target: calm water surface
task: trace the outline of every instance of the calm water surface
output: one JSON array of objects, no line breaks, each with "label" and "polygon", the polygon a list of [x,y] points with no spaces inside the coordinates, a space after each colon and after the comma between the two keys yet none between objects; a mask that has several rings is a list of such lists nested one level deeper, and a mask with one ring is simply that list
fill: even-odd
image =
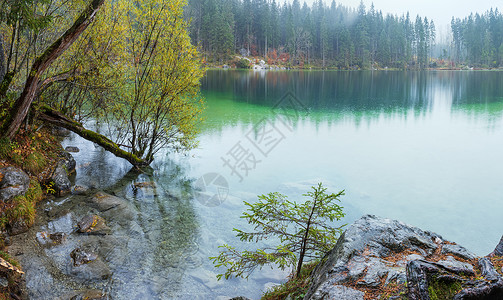
[{"label": "calm water surface", "polygon": [[[344,205],[348,214],[347,223],[365,213],[394,218],[436,232],[482,255],[491,252],[503,233],[501,213],[503,206],[503,72],[385,72],[261,72],[210,71],[202,84],[208,103],[207,119],[209,124],[201,137],[201,149],[194,151],[196,158],[190,162],[195,176],[211,171],[219,172],[231,182],[231,194],[240,192],[261,193],[278,190],[294,197],[311,184],[321,180],[334,189],[345,189]],[[258,152],[248,137],[250,130],[261,131],[261,118],[275,119],[278,129],[283,123],[278,121],[285,112],[281,110],[285,98],[295,98],[299,114],[292,114],[292,131],[282,129],[285,137],[267,156],[256,153],[261,162],[241,182],[228,166],[223,166],[220,157],[228,157],[228,153],[239,140],[253,151]],[[255,145],[263,136],[257,134]]]},{"label": "calm water surface", "polygon": [[[227,296],[242,295],[256,299],[265,288],[284,279],[285,273],[268,269],[258,272],[248,280],[215,281],[216,272],[207,258],[217,254],[219,244],[228,243],[244,248],[255,246],[242,244],[235,238],[232,229],[246,226],[240,216],[244,208],[242,201],[255,201],[257,195],[277,190],[298,201],[311,185],[322,182],[332,191],[346,190],[342,203],[347,213],[346,224],[367,213],[395,219],[436,232],[445,238],[463,245],[481,256],[491,252],[503,233],[503,183],[503,72],[295,72],[249,72],[228,71],[209,71],[201,84],[207,103],[199,147],[186,155],[163,154],[156,159],[153,173],[140,175],[128,173],[129,164],[74,136],[65,140],[64,145],[77,145],[83,150],[75,155],[78,162],[77,183],[93,186],[126,198],[136,207],[136,222],[141,230],[141,243],[131,243],[124,254],[141,259],[140,268],[137,264],[133,273],[148,280],[130,280],[128,265],[112,266],[113,275],[106,289],[116,299],[146,298],[223,299]],[[228,183],[228,193],[209,182],[205,195],[221,194],[208,203],[201,193],[194,195],[194,186],[202,186],[199,178],[210,173],[220,174]],[[154,181],[155,191],[134,188],[134,182]]]}]

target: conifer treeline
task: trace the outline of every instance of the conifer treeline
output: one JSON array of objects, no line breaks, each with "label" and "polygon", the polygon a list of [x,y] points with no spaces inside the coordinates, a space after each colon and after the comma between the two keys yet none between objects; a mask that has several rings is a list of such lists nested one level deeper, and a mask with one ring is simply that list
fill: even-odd
[{"label": "conifer treeline", "polygon": [[313,64],[325,67],[352,68],[390,67],[403,68],[411,67],[418,68],[427,67],[433,43],[435,39],[435,26],[433,22],[419,16],[412,20],[409,14],[403,16],[385,15],[372,6],[367,10],[362,1],[356,10],[333,2],[329,6],[318,0],[310,7],[305,3],[301,6],[299,0],[295,0],[291,3],[278,4],[275,0],[190,0],[186,12],[186,17],[191,19],[190,33],[193,43],[198,45],[205,54],[208,60],[222,62],[236,53],[264,56],[273,61],[280,58],[285,62],[294,65]]},{"label": "conifer treeline", "polygon": [[454,52],[454,58],[457,63],[464,62],[472,66],[479,67],[499,67],[503,66],[503,17],[496,8],[495,10],[492,9],[484,14],[473,14],[463,19],[452,19],[451,26],[453,36]]}]

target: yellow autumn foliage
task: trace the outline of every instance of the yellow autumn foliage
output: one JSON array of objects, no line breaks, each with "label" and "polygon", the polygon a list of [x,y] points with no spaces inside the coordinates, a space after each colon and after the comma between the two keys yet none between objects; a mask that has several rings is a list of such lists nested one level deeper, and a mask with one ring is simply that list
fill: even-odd
[{"label": "yellow autumn foliage", "polygon": [[120,0],[116,1],[106,1],[93,23],[64,55],[58,68],[53,70],[53,75],[71,70],[71,74],[62,88],[56,89],[51,98],[52,106],[78,118],[89,115],[96,118],[104,119],[109,126],[109,135],[118,145],[148,162],[152,161],[155,153],[161,149],[184,150],[191,149],[196,145],[197,123],[201,121],[201,112],[204,105],[199,93],[199,82],[205,71],[196,48],[191,44],[187,29],[188,25],[183,18],[183,8],[186,4],[186,0],[159,0],[139,1]]}]

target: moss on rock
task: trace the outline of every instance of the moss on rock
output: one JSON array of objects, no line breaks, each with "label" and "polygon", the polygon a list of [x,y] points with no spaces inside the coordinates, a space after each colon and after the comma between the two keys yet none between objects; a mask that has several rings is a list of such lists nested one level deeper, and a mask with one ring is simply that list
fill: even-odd
[{"label": "moss on rock", "polygon": [[451,300],[458,292],[462,290],[462,286],[460,282],[456,281],[451,281],[441,280],[437,278],[432,278],[429,283],[428,289],[429,295],[431,300]]}]

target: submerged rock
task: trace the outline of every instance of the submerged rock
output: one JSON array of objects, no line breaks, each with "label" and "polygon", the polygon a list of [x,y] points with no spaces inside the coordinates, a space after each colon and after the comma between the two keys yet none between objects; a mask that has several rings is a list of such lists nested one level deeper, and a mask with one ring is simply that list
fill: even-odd
[{"label": "submerged rock", "polygon": [[124,200],[115,196],[113,196],[103,192],[97,192],[94,197],[90,199],[91,204],[95,207],[100,211],[102,212],[110,210],[116,208],[118,208],[125,205]]},{"label": "submerged rock", "polygon": [[36,234],[37,241],[38,241],[40,245],[49,247],[50,246],[54,246],[59,245],[65,242],[67,236],[65,233],[61,232],[49,233],[46,231],[41,231]]},{"label": "submerged rock", "polygon": [[97,254],[96,254],[92,252],[83,250],[79,248],[75,248],[70,254],[70,256],[73,260],[73,264],[74,266],[78,266],[89,263],[96,260],[98,258]]},{"label": "submerged rock", "polygon": [[86,233],[92,235],[105,235],[110,233],[110,228],[106,225],[105,220],[101,217],[97,215],[85,215],[77,225],[78,226],[78,230],[76,230],[80,233]]},{"label": "submerged rock", "polygon": [[75,295],[69,298],[71,300],[102,300],[109,299],[109,297],[103,291],[97,290],[85,290],[87,291],[83,291],[79,292]]},{"label": "submerged rock", "polygon": [[17,196],[22,195],[28,190],[30,182],[29,176],[22,170],[14,167],[6,167],[0,169],[0,201],[6,202],[12,199]]},{"label": "submerged rock", "polygon": [[89,192],[89,187],[82,185],[75,185],[72,189],[72,194],[77,195],[87,195]]},{"label": "submerged rock", "polygon": [[66,148],[65,146],[65,151],[70,152],[78,153],[81,150],[77,147],[73,146],[67,146]]}]

